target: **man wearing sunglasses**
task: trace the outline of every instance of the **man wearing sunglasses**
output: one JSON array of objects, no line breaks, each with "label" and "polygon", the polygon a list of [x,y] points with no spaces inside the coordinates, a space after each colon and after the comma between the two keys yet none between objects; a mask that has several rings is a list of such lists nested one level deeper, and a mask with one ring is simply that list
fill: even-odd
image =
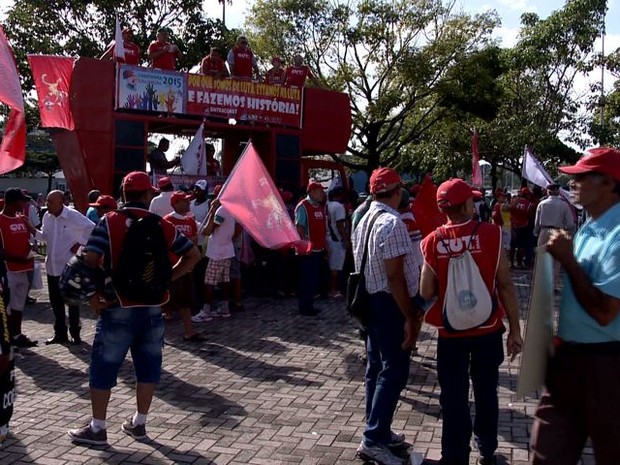
[{"label": "man wearing sunglasses", "polygon": [[559,323],[555,353],[549,364],[546,380],[546,389],[541,398],[532,430],[531,446],[533,454],[532,465],[577,465],[587,438],[591,439],[597,465],[616,465],[620,457],[620,307],[620,151],[614,148],[600,147],[588,151],[575,165],[559,168],[563,172],[572,176],[571,197],[587,211],[589,219],[572,238],[568,231],[556,230],[551,233],[546,248],[566,271],[559,313]]}]

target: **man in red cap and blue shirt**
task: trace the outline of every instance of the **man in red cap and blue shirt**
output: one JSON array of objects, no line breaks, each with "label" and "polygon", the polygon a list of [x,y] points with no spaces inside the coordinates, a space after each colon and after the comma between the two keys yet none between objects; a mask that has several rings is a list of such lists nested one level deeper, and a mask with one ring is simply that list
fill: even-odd
[{"label": "man in red cap and blue shirt", "polygon": [[367,290],[370,295],[371,310],[365,323],[367,338],[367,364],[365,377],[366,395],[366,427],[357,453],[362,459],[375,461],[384,465],[402,465],[403,459],[394,454],[392,448],[404,445],[405,435],[392,432],[391,425],[400,394],[408,379],[411,350],[419,332],[423,313],[414,304],[412,298],[418,293],[418,281],[413,249],[407,230],[397,209],[401,200],[401,178],[395,171],[389,168],[378,168],[370,176],[370,190],[373,197],[369,210],[360,221],[354,232],[352,240],[356,272],[360,272],[366,242],[368,242],[367,259],[363,272]]},{"label": "man in red cap and blue shirt", "polygon": [[573,176],[571,183],[571,198],[588,212],[589,218],[573,237],[565,230],[554,230],[548,239],[547,250],[565,269],[555,353],[548,366],[545,391],[541,397],[532,430],[531,445],[533,454],[532,465],[576,465],[580,460],[586,440],[590,438],[597,465],[615,465],[620,463],[620,275],[620,150],[602,147],[589,150],[575,165],[558,168],[563,172]]},{"label": "man in red cap and blue shirt", "polygon": [[318,289],[320,281],[321,265],[325,255],[327,235],[326,195],[322,185],[316,182],[311,182],[307,188],[307,196],[299,202],[295,210],[295,224],[302,240],[310,241],[310,252],[299,252],[300,274],[300,282],[298,296],[299,314],[306,316],[316,316],[318,311],[314,306],[314,296]]},{"label": "man in red cap and blue shirt", "polygon": [[[479,465],[491,465],[496,463],[494,455],[498,445],[498,400],[497,391],[500,365],[504,359],[502,336],[505,331],[503,320],[505,311],[509,322],[509,332],[507,340],[507,354],[513,358],[520,352],[522,344],[519,319],[519,309],[506,255],[502,249],[502,235],[499,227],[485,222],[473,221],[474,208],[473,191],[462,179],[451,179],[438,186],[437,201],[440,210],[448,217],[448,222],[422,240],[423,265],[420,284],[420,294],[426,301],[438,297],[425,316],[426,322],[438,328],[437,359],[437,374],[441,390],[440,401],[443,416],[440,465],[468,465],[472,430],[480,453]],[[472,428],[469,400],[469,381],[471,373],[475,402],[475,420]],[[469,263],[470,267],[458,274],[448,271],[461,263]],[[476,321],[469,318],[476,314]],[[458,284],[464,279],[464,286]]]}]

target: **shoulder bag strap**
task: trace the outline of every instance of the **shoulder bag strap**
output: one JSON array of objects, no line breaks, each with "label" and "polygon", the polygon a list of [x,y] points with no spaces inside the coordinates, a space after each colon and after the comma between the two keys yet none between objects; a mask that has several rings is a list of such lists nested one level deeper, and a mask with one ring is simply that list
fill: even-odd
[{"label": "shoulder bag strap", "polygon": [[386,211],[382,210],[378,210],[374,215],[370,221],[368,227],[366,234],[361,265],[360,268],[360,273],[364,273],[368,252],[368,248],[370,237],[372,230],[372,228],[378,217],[382,215]]}]

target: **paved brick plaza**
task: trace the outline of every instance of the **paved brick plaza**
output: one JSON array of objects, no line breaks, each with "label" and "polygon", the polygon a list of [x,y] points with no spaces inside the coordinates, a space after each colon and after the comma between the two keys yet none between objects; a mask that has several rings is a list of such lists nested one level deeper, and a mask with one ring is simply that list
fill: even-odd
[{"label": "paved brick plaza", "polygon": [[[16,355],[18,394],[10,435],[0,453],[0,464],[107,464],[128,463],[161,464],[181,463],[222,465],[227,464],[361,464],[354,456],[363,428],[363,367],[357,357],[364,349],[346,315],[342,301],[318,302],[324,309],[319,320],[295,315],[295,300],[248,299],[246,310],[228,319],[202,324],[209,342],[198,345],[182,342],[181,321],[167,323],[163,376],[146,426],[151,442],[140,443],[120,432],[120,424],[134,412],[132,364],[126,361],[113,394],[108,417],[108,448],[90,448],[73,445],[65,432],[71,427],[79,426],[90,418],[90,405],[87,394],[87,371],[95,321],[89,309],[83,310],[83,337],[87,343],[79,347],[45,346],[42,341],[52,335],[52,314],[45,292],[38,291],[38,303],[25,310],[25,333],[39,340],[39,347],[31,350],[23,349]],[[429,459],[438,459],[441,427],[438,387],[435,370],[435,335],[432,329],[424,327],[418,355],[412,359],[409,384],[396,415],[395,429],[406,433],[409,442]],[[511,364],[504,362],[500,377],[500,452],[506,464],[525,465],[528,461],[527,443],[536,400],[512,403],[512,393],[516,386],[518,360]],[[522,307],[526,307],[529,288],[529,273],[517,272],[515,278]],[[591,455],[586,455],[583,464],[594,463]]]}]

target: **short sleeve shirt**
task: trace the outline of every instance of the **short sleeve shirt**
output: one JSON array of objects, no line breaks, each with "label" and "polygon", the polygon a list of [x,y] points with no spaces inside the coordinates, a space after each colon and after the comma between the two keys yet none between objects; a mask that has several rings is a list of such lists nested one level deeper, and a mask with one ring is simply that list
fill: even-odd
[{"label": "short sleeve shirt", "polygon": [[[590,219],[579,229],[574,238],[573,249],[576,260],[589,277],[593,285],[606,294],[620,300],[620,203],[609,209],[600,217],[594,220]],[[558,335],[563,341],[582,343],[595,343],[620,341],[620,315],[606,326],[601,326],[590,316],[576,298],[569,277],[564,275],[564,287],[560,307]]]}]

